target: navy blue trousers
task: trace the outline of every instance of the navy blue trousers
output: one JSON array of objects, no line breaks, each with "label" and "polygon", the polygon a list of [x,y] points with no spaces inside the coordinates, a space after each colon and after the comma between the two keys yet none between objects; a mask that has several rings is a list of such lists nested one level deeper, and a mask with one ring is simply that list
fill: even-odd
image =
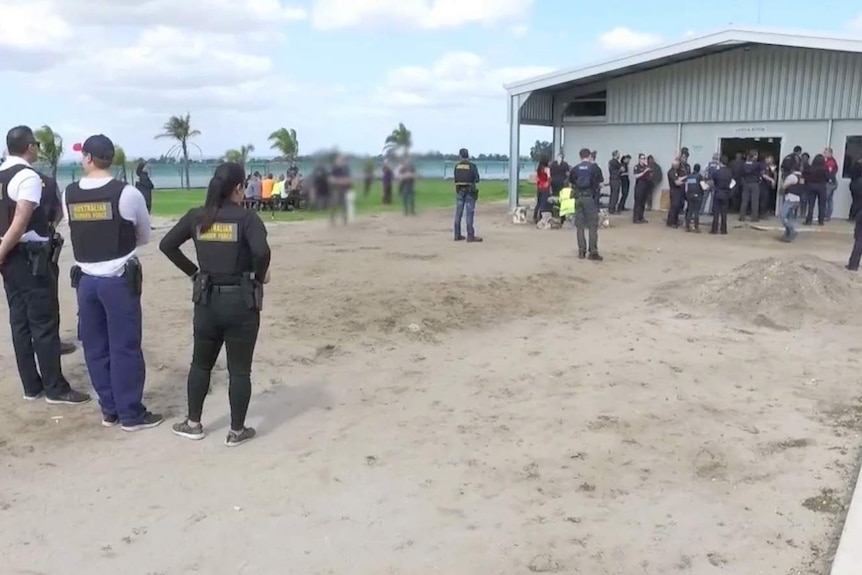
[{"label": "navy blue trousers", "polygon": [[82,275],[77,291],[79,314],[79,335],[92,384],[99,398],[102,411],[105,416],[117,416],[123,425],[129,426],[141,423],[146,412],[142,399],[145,377],[145,365],[141,346],[142,336],[142,312],[140,296],[133,294],[126,277],[97,277]]}]

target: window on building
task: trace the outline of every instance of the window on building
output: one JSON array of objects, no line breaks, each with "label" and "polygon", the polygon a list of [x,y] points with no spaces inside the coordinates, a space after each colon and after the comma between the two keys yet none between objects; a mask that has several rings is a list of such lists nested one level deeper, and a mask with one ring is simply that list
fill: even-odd
[{"label": "window on building", "polygon": [[603,117],[607,115],[607,104],[606,100],[592,100],[580,99],[569,103],[565,109],[563,116],[576,117]]},{"label": "window on building", "polygon": [[859,160],[862,160],[862,136],[848,136],[846,139],[844,157],[843,173],[841,177],[849,179],[851,176],[851,170],[853,163]]}]

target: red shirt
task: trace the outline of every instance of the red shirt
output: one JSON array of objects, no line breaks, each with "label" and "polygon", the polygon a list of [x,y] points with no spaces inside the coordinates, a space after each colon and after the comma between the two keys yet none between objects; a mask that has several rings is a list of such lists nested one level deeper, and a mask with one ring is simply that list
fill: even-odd
[{"label": "red shirt", "polygon": [[826,158],[826,167],[830,174],[833,175],[837,174],[838,166],[837,162],[834,157]]},{"label": "red shirt", "polygon": [[542,190],[547,190],[550,186],[550,177],[547,170],[543,169],[537,172],[537,187]]}]

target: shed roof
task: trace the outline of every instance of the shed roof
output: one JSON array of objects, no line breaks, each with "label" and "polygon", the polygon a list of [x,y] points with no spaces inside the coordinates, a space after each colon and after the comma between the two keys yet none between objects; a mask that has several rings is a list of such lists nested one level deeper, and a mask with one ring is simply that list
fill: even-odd
[{"label": "shed roof", "polygon": [[736,28],[732,28],[698,36],[631,54],[621,56],[590,65],[560,70],[509,84],[504,86],[511,96],[542,90],[558,90],[626,75],[753,44],[857,53],[862,53],[862,40],[851,38],[818,34]]}]

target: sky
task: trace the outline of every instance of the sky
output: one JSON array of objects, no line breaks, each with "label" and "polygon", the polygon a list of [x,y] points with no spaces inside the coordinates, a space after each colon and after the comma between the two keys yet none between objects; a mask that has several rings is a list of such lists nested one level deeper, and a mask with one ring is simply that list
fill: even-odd
[{"label": "sky", "polygon": [[[334,147],[360,154],[380,154],[385,137],[402,121],[412,132],[415,150],[452,153],[465,146],[474,154],[508,152],[505,84],[562,68],[579,66],[733,25],[798,30],[859,37],[862,33],[862,8],[856,0],[830,0],[828,10],[812,9],[815,4],[798,0],[759,0],[728,0],[710,3],[670,1],[595,3],[571,0],[0,0],[0,85],[4,86],[0,117],[4,131],[15,125],[52,126],[70,147],[92,133],[105,133],[131,156],[159,156],[171,145],[155,138],[168,117],[188,113],[201,135],[195,140],[204,157],[218,157],[228,149],[253,143],[258,157],[273,155],[266,137],[281,126],[297,130],[301,154]],[[551,140],[549,128],[523,127],[521,136],[522,154],[538,139]]]}]

